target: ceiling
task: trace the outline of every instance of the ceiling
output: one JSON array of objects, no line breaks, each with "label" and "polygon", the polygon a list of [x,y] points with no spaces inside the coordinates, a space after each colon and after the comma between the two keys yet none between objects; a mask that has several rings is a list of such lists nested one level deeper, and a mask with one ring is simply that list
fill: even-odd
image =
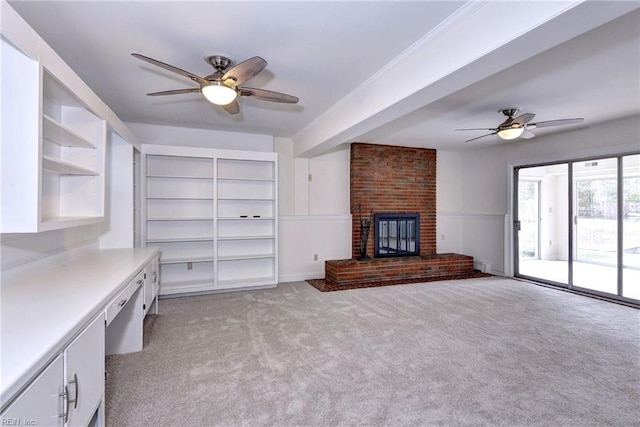
[{"label": "ceiling", "polygon": [[[480,132],[455,132],[455,128],[496,127],[504,119],[497,111],[511,106],[536,114],[535,121],[584,116],[584,124],[534,130],[538,136],[640,114],[640,2],[609,2],[556,2],[414,1],[285,1],[151,1],[29,1],[8,1],[124,122],[159,124],[290,137],[300,146],[296,154],[317,154],[349,141],[356,141],[460,151],[504,143],[494,135],[468,144],[464,140],[484,134]],[[271,103],[242,97],[240,114],[232,116],[206,101],[199,93],[149,98],[145,93],[196,86],[192,81],[131,57],[135,51],[204,77],[213,71],[203,58],[207,54],[223,54],[238,62],[258,55],[269,61],[266,69],[244,85],[287,93],[301,98],[297,105]],[[495,12],[518,13],[521,27],[496,26],[507,18]],[[496,48],[479,50],[494,43]]]}]

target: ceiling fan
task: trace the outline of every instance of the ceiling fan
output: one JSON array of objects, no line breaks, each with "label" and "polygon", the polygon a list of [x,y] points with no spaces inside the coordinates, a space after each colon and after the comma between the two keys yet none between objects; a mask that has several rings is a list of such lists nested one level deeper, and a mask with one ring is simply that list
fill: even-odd
[{"label": "ceiling fan", "polygon": [[496,135],[505,140],[512,140],[520,137],[526,139],[533,138],[535,135],[529,129],[566,125],[584,122],[584,118],[578,118],[560,119],[530,123],[535,116],[533,113],[524,113],[517,117],[513,118],[518,112],[519,108],[508,108],[497,111],[507,116],[506,120],[494,128],[482,128],[460,129],[453,129],[456,131],[466,131],[479,130],[492,131],[490,133],[470,139],[464,142],[470,142],[487,136]]},{"label": "ceiling fan", "polygon": [[266,101],[295,104],[299,101],[297,97],[278,92],[242,86],[239,85],[256,76],[266,67],[267,63],[263,58],[256,56],[229,68],[232,64],[232,59],[219,55],[206,56],[205,59],[215,70],[212,74],[202,77],[152,58],[133,52],[132,56],[167,70],[189,78],[201,86],[197,88],[188,88],[148,93],[149,96],[156,96],[192,93],[202,93],[209,102],[222,106],[224,110],[231,114],[239,113],[238,95]]}]

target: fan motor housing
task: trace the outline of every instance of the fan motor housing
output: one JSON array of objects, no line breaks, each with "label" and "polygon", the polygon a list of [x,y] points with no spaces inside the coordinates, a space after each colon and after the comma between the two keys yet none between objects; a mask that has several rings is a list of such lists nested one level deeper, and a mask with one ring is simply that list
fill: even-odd
[{"label": "fan motor housing", "polygon": [[203,59],[208,63],[214,68],[218,71],[223,71],[232,66],[234,62],[230,58],[220,55],[208,55]]}]

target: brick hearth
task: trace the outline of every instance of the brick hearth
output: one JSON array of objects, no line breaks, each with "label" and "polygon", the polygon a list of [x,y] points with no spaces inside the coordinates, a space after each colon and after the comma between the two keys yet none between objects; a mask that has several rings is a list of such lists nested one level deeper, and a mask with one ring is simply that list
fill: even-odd
[{"label": "brick hearth", "polygon": [[392,279],[398,280],[456,276],[473,272],[473,257],[449,253],[417,256],[379,259],[379,258],[363,261],[353,259],[325,261],[325,279],[332,284],[342,285],[381,281]]}]

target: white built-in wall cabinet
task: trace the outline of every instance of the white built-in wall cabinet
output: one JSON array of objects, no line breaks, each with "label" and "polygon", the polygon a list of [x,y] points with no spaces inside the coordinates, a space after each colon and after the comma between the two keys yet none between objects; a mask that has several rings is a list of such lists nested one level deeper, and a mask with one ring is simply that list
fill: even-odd
[{"label": "white built-in wall cabinet", "polygon": [[142,152],[143,180],[142,184],[143,240],[145,245],[160,248],[160,294],[164,295],[276,286],[278,280],[277,153],[238,151],[152,145],[143,145]]},{"label": "white built-in wall cabinet", "polygon": [[27,24],[6,2],[1,2],[2,33],[0,38],[1,70],[1,186],[2,196],[0,223],[0,233],[37,232],[97,223],[105,219],[105,150],[108,130],[120,133],[126,140],[130,133],[108,107],[93,92]]}]

